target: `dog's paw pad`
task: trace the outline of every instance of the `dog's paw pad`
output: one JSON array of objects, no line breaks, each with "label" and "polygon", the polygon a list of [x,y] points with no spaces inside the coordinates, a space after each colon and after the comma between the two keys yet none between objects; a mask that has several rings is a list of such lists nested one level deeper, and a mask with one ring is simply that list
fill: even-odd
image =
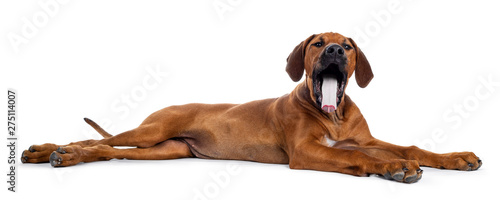
[{"label": "dog's paw pad", "polygon": [[403,172],[399,172],[395,173],[393,176],[392,174],[392,179],[393,179],[400,182],[402,181],[405,175],[405,173]]}]

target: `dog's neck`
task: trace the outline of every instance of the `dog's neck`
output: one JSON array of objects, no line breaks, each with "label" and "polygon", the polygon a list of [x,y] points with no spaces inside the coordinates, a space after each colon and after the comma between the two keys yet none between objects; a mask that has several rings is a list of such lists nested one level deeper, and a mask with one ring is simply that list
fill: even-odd
[{"label": "dog's neck", "polygon": [[312,98],[311,93],[311,89],[308,87],[307,82],[307,77],[306,80],[302,82],[292,91],[291,95],[296,97],[294,98],[298,100],[298,101],[300,105],[309,110],[313,112],[310,113],[317,113],[319,117],[320,116],[328,119],[333,121],[335,123],[341,123],[344,118],[344,112],[346,105],[345,101],[343,100],[350,100],[349,97],[346,98],[347,95],[343,95],[341,102],[335,111],[331,113],[327,113],[317,107],[317,105]]}]

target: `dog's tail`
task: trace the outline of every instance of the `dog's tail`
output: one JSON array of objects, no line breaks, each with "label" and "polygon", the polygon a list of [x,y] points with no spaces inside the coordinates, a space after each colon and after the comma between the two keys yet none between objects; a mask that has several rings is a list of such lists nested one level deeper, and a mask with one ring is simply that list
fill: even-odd
[{"label": "dog's tail", "polygon": [[92,127],[100,134],[105,138],[109,138],[113,136],[107,132],[103,129],[96,123],[93,121],[87,118],[84,118],[85,122],[89,124]]}]

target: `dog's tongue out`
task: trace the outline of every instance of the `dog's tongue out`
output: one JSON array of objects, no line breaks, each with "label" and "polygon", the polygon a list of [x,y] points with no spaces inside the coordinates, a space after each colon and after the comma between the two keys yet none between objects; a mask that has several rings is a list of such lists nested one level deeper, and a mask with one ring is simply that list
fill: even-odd
[{"label": "dog's tongue out", "polygon": [[337,102],[337,94],[338,84],[336,79],[332,76],[323,76],[322,91],[322,103],[321,107],[325,112],[330,113],[336,110]]}]

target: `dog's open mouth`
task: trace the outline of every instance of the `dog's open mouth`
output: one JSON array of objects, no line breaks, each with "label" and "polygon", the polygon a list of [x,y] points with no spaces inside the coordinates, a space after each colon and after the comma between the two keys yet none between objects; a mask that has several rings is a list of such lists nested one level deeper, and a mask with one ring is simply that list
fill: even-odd
[{"label": "dog's open mouth", "polygon": [[346,82],[346,73],[341,72],[338,64],[332,63],[325,68],[316,70],[313,77],[313,82],[314,92],[316,100],[317,105],[325,112],[330,113],[336,110],[342,99]]}]

